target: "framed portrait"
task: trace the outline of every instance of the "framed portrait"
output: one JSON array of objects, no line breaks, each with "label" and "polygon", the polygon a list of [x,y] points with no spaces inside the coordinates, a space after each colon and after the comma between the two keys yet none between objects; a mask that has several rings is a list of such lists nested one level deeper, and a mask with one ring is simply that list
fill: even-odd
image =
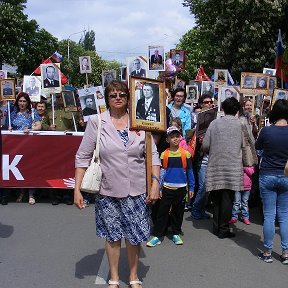
[{"label": "framed portrait", "polygon": [[251,113],[253,115],[257,114],[256,113],[256,96],[254,95],[248,95],[244,94],[243,96],[244,106],[243,106],[245,111]]},{"label": "framed portrait", "polygon": [[127,66],[121,66],[120,69],[120,74],[121,80],[122,82],[126,82],[127,78]]},{"label": "framed portrait", "polygon": [[273,95],[273,91],[277,86],[277,78],[273,76],[269,76],[269,95],[273,96],[271,95]]},{"label": "framed portrait", "polygon": [[148,47],[149,63],[149,70],[160,71],[164,71],[165,69],[165,61],[164,46],[150,46]]},{"label": "framed portrait", "polygon": [[228,81],[228,70],[224,69],[215,69],[214,72],[214,77],[215,87],[222,86],[222,85],[226,85]]},{"label": "framed portrait", "polygon": [[159,81],[145,78],[146,79],[130,76],[130,91],[131,95],[130,100],[130,121],[132,129],[138,129],[150,131],[166,131],[166,110],[165,91],[164,82]]},{"label": "framed portrait", "polygon": [[193,103],[198,102],[199,97],[198,86],[196,85],[187,85],[186,88],[186,96],[187,94],[186,101],[184,102],[192,104]]},{"label": "framed portrait", "polygon": [[102,71],[102,86],[106,88],[108,84],[114,80],[116,80],[116,70],[111,70],[107,71]]},{"label": "framed portrait", "polygon": [[24,82],[23,78],[17,78],[16,83],[16,87],[17,87],[21,88],[23,84],[23,80]]},{"label": "framed portrait", "polygon": [[1,99],[0,100],[14,100],[15,98],[15,81],[16,80],[7,78],[8,79],[4,79],[0,80]]},{"label": "framed portrait", "polygon": [[76,112],[78,111],[77,108],[74,92],[70,90],[66,90],[62,91],[62,96],[64,107],[65,112]]},{"label": "framed portrait", "polygon": [[81,74],[92,73],[91,59],[90,56],[80,56],[79,58],[80,72]]},{"label": "framed portrait", "polygon": [[240,85],[241,89],[241,93],[246,94],[254,94],[252,95],[260,94],[265,95],[269,94],[269,76],[266,74],[258,73],[242,72],[241,75],[241,83]]},{"label": "framed portrait", "polygon": [[263,74],[267,74],[271,76],[276,76],[276,69],[270,68],[263,68]]},{"label": "framed portrait", "polygon": [[27,93],[29,95],[31,102],[40,102],[41,94],[41,76],[35,76],[25,75],[23,79],[23,92]]},{"label": "framed portrait", "polygon": [[7,79],[7,70],[0,70],[0,80],[5,79]]},{"label": "framed portrait", "polygon": [[228,98],[233,97],[239,101],[240,98],[239,87],[235,86],[222,86],[224,87],[219,87],[218,92],[218,110],[221,111],[222,111],[222,103]]},{"label": "framed portrait", "polygon": [[185,81],[176,77],[174,87],[174,89],[178,88],[182,88],[185,89],[185,83],[186,85]]},{"label": "framed portrait", "polygon": [[186,51],[184,50],[182,50],[170,49],[170,57],[172,61],[172,64],[179,70],[185,70],[186,55]]},{"label": "framed portrait", "polygon": [[212,81],[202,81],[201,94],[201,95],[206,94],[207,94],[213,98],[214,92],[214,82]]},{"label": "framed portrait", "polygon": [[51,63],[47,64],[41,64],[40,66],[41,74],[41,78],[43,93],[47,94],[52,93],[61,93],[62,88],[61,87],[61,77],[60,64],[58,63]]},{"label": "framed portrait", "polygon": [[274,105],[275,101],[277,101],[279,99],[284,99],[288,100],[288,90],[284,89],[274,89],[273,94],[272,105]]},{"label": "framed portrait", "polygon": [[148,67],[148,62],[147,57],[143,56],[139,56],[135,57],[128,57],[126,58],[127,64],[127,74],[133,76],[140,78],[146,78],[148,74],[147,75]]},{"label": "framed portrait", "polygon": [[203,136],[206,132],[210,124],[213,120],[217,118],[217,109],[211,108],[213,109],[206,110],[202,112],[199,112],[198,115],[196,130],[198,132],[196,132],[197,137]]},{"label": "framed portrait", "polygon": [[190,80],[188,85],[197,86],[198,87],[198,91],[199,95],[201,95],[201,91],[202,81]]}]

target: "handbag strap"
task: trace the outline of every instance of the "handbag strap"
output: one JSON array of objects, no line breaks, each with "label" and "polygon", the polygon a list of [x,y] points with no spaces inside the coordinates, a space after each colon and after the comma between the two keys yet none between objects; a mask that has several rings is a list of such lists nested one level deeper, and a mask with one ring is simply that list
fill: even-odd
[{"label": "handbag strap", "polygon": [[91,163],[95,162],[96,159],[100,164],[99,151],[100,143],[101,127],[101,118],[100,114],[97,114],[98,121],[97,134],[96,142],[96,146],[94,150],[93,155],[91,162]]}]

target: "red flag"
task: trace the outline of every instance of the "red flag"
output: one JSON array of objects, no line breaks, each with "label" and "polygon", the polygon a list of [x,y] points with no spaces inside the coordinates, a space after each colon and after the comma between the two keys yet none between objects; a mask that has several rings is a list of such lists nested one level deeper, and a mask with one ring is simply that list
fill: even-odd
[{"label": "red flag", "polygon": [[194,158],[196,147],[196,130],[195,130],[193,135],[191,139],[188,144],[187,150],[191,155],[192,158]]},{"label": "red flag", "polygon": [[195,79],[197,81],[211,81],[211,80],[207,75],[205,72],[203,67],[201,65],[198,71],[197,75]]}]

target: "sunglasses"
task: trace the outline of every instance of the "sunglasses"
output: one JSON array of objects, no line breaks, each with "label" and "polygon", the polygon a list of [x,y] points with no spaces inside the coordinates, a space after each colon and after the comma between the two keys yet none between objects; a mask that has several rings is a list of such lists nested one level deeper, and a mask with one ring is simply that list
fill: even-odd
[{"label": "sunglasses", "polygon": [[203,104],[213,104],[213,101],[203,101]]},{"label": "sunglasses", "polygon": [[125,93],[114,93],[116,94],[111,94],[110,93],[109,98],[114,99],[118,98],[116,97],[118,96],[122,99],[126,98],[127,96],[127,94]]}]

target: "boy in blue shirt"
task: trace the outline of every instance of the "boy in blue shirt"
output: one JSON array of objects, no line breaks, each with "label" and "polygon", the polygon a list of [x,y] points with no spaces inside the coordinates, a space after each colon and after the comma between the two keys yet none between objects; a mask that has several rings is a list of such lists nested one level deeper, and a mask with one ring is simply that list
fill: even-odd
[{"label": "boy in blue shirt", "polygon": [[167,141],[170,147],[161,153],[162,172],[161,181],[162,191],[161,191],[159,207],[154,227],[153,235],[152,239],[146,244],[150,248],[162,243],[159,238],[163,237],[167,225],[170,211],[171,226],[173,234],[172,240],[177,245],[182,245],[183,242],[180,236],[183,219],[185,203],[186,190],[187,182],[188,184],[189,197],[192,198],[194,193],[194,177],[192,167],[192,160],[189,152],[179,147],[179,145],[181,138],[181,132],[177,127],[172,126],[167,129]]}]

